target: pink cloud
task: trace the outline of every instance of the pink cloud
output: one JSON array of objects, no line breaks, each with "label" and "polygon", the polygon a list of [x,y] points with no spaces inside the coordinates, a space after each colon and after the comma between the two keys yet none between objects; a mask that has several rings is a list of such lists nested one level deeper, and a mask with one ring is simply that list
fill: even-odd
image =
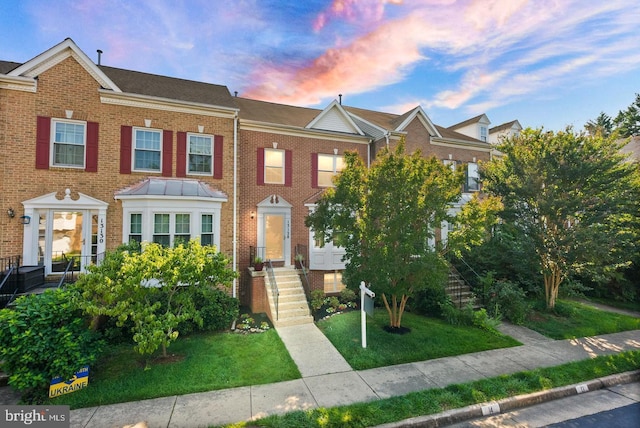
[{"label": "pink cloud", "polygon": [[389,3],[394,4],[401,4],[403,0],[334,0],[329,8],[319,14],[316,18],[313,24],[313,28],[316,32],[322,30],[332,19],[340,19],[345,20],[351,23],[367,23],[380,21],[383,17],[385,4]]}]

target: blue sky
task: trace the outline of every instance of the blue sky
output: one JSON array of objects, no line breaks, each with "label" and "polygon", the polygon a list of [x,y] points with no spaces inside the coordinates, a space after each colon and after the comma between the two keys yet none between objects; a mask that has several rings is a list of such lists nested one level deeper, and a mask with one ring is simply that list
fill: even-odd
[{"label": "blue sky", "polygon": [[640,91],[640,8],[635,0],[332,0],[324,1],[274,0],[0,0],[0,60],[24,62],[69,37],[90,57],[97,61],[96,49],[102,49],[102,64],[122,68],[225,85],[242,96],[287,104],[323,108],[343,93],[343,104],[400,114],[420,104],[434,122],[445,127],[485,112],[494,126],[516,119],[523,125],[557,130],[569,125],[581,130],[588,120],[595,119],[602,110],[612,116],[629,106]]}]

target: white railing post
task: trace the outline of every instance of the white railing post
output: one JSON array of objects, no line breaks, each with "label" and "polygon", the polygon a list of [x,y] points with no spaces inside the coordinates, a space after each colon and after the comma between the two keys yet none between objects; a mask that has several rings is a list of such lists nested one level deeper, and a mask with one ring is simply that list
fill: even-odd
[{"label": "white railing post", "polygon": [[366,287],[365,282],[361,280],[360,289],[361,323],[361,329],[362,347],[365,348],[367,347],[366,334],[366,321],[365,300],[365,294],[373,299],[375,297],[375,293]]}]

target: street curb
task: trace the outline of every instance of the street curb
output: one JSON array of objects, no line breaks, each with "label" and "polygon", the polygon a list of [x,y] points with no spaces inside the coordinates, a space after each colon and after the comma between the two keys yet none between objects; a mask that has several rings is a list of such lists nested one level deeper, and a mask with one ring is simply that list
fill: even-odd
[{"label": "street curb", "polygon": [[506,398],[496,401],[471,405],[463,408],[449,410],[441,413],[411,418],[396,422],[380,425],[375,428],[435,428],[457,423],[476,418],[508,412],[519,408],[531,406],[553,400],[623,384],[640,381],[640,370],[636,370],[607,376],[576,384],[559,387],[548,390]]}]

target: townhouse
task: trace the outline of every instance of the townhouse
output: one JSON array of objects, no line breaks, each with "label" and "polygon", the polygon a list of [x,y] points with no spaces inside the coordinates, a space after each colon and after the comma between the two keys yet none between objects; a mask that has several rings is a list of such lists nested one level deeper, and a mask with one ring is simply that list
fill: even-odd
[{"label": "townhouse", "polygon": [[[480,189],[477,165],[493,156],[487,116],[447,128],[434,124],[419,106],[400,115],[350,107],[336,100],[320,110],[235,97],[223,86],[114,68],[95,63],[69,38],[23,64],[0,60],[0,144],[5,154],[0,160],[1,206],[5,215],[0,215],[0,257],[21,254],[23,266],[43,266],[45,275],[55,271],[59,258],[72,255],[79,261],[78,269],[99,261],[102,253],[130,240],[156,242],[169,246],[182,239],[199,238],[204,244],[214,244],[231,259],[240,276],[232,291],[244,304],[256,309],[256,288],[264,287],[264,276],[253,269],[255,256],[270,260],[275,267],[291,268],[298,253],[305,259],[309,287],[331,293],[341,291],[342,249],[318,241],[304,223],[305,218],[334,175],[342,169],[344,151],[355,150],[369,164],[383,147],[393,147],[403,137],[408,151],[420,150],[426,155],[434,155],[453,168],[466,167],[467,179],[463,200]],[[446,239],[447,225],[443,226],[440,239]]]}]

